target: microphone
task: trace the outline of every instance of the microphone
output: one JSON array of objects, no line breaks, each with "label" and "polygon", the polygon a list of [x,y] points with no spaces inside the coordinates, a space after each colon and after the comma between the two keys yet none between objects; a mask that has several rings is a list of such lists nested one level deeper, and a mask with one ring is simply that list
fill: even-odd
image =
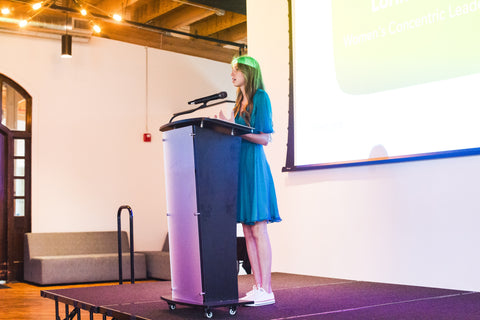
[{"label": "microphone", "polygon": [[189,102],[187,103],[190,105],[195,104],[206,103],[210,101],[219,99],[223,99],[227,97],[227,93],[224,91],[208,96],[196,99]]}]

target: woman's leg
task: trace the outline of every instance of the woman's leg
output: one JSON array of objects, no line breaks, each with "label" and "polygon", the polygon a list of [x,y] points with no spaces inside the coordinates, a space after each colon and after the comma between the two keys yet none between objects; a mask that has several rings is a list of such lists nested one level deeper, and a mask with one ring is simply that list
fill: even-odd
[{"label": "woman's leg", "polygon": [[262,285],[262,280],[259,262],[258,258],[257,247],[254,236],[253,237],[252,225],[243,224],[243,231],[245,238],[247,251],[251,267],[255,279],[255,283],[258,287]]},{"label": "woman's leg", "polygon": [[261,280],[262,288],[268,293],[272,292],[271,283],[271,273],[272,257],[272,253],[267,227],[267,222],[265,221],[255,223],[252,229],[255,240],[259,264],[261,275]]},{"label": "woman's leg", "polygon": [[267,221],[261,221],[252,226],[243,224],[243,228],[246,241],[247,249],[248,254],[254,275],[256,284],[262,287],[265,291],[270,292],[272,291],[271,286],[271,272],[272,256],[271,247],[267,230]]}]

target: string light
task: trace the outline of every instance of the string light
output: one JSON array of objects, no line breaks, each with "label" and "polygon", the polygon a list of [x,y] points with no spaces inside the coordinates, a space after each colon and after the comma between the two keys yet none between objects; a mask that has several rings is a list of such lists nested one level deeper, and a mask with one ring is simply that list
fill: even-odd
[{"label": "string light", "polygon": [[41,8],[43,3],[42,2],[38,2],[32,5],[33,10],[37,10]]},{"label": "string light", "polygon": [[[101,33],[102,29],[94,20],[97,20],[95,14],[90,13],[86,7],[91,6],[97,10],[102,11],[101,9],[93,6],[92,5],[81,0],[73,0],[77,12],[88,19],[95,34]],[[26,27],[33,18],[41,13],[44,9],[48,8],[55,3],[55,0],[48,0],[38,1],[34,3],[28,4],[36,13],[31,13],[27,18],[18,21],[18,25],[22,28]],[[117,22],[122,22],[123,18],[121,14],[116,13],[109,16]],[[7,15],[12,13],[10,8],[5,7],[0,9],[0,13],[3,15]],[[105,16],[109,14],[104,12]]]}]

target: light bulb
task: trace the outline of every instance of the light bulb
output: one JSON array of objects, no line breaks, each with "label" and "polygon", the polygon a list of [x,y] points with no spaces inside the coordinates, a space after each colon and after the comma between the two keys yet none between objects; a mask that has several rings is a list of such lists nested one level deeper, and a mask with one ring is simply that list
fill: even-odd
[{"label": "light bulb", "polygon": [[101,31],[100,25],[99,27],[96,23],[93,27],[93,29],[96,33],[100,33]]},{"label": "light bulb", "polygon": [[121,15],[117,14],[114,14],[113,17],[113,19],[117,21],[121,21],[122,19]]},{"label": "light bulb", "polygon": [[1,12],[3,15],[7,15],[11,13],[10,9],[8,8],[3,8],[2,7]]},{"label": "light bulb", "polygon": [[26,20],[22,20],[19,22],[19,26],[21,27],[25,27],[28,23],[28,21]]},{"label": "light bulb", "polygon": [[84,17],[85,15],[86,17],[87,13],[86,9],[83,9],[83,7],[80,11],[80,12]]},{"label": "light bulb", "polygon": [[42,2],[38,2],[34,4],[33,3],[32,8],[35,10],[37,10],[41,8],[42,6]]}]

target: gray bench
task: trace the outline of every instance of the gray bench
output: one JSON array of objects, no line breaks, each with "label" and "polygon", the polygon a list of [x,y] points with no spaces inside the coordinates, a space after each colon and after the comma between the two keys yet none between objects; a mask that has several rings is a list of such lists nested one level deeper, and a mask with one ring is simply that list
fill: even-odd
[{"label": "gray bench", "polygon": [[148,278],[151,278],[165,280],[171,280],[170,259],[169,250],[168,233],[161,251],[143,251],[146,257],[147,273]]},{"label": "gray bench", "polygon": [[[98,232],[70,232],[48,233],[26,233],[24,245],[24,281],[31,282],[39,285],[96,282],[119,281],[118,250],[118,240],[116,231],[100,231]],[[122,258],[123,280],[130,280],[130,252],[127,232],[122,231],[121,236],[123,257]],[[135,279],[146,279],[146,256],[142,253],[134,253],[134,267]]]}]

